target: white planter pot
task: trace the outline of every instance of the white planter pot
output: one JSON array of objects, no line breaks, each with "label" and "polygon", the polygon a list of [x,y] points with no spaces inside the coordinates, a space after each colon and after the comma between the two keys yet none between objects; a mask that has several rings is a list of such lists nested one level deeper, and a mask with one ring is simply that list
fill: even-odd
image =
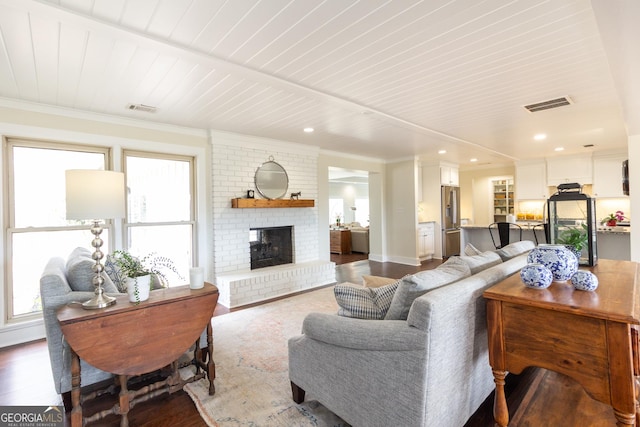
[{"label": "white planter pot", "polygon": [[[148,275],[136,277],[137,278],[126,278],[127,291],[129,296],[129,301],[134,303],[144,301],[149,298],[150,288],[150,282],[151,276],[149,273]],[[137,290],[138,295],[136,295],[136,288]]]}]

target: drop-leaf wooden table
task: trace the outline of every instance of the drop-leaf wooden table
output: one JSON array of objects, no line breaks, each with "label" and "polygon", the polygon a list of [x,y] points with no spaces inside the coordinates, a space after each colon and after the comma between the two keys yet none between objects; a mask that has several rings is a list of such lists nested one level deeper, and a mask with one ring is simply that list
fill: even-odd
[{"label": "drop-leaf wooden table", "polygon": [[[59,308],[57,315],[63,333],[72,350],[72,403],[71,422],[74,427],[103,418],[110,414],[121,414],[121,426],[128,426],[127,412],[136,404],[168,391],[173,392],[181,388],[185,383],[208,376],[210,383],[210,395],[214,392],[213,382],[215,374],[211,320],[218,298],[218,288],[206,282],[204,288],[193,290],[186,286],[182,286],[153,291],[149,299],[138,304],[130,303],[127,295],[118,296],[116,304],[102,309],[86,310],[76,305],[69,305]],[[80,358],[98,369],[118,375],[120,388],[119,402],[111,408],[83,419],[80,392]],[[207,329],[207,349],[203,350],[197,344],[195,353],[196,375],[186,380],[181,379],[178,371],[177,361],[199,338],[205,328]],[[172,373],[168,378],[137,390],[127,390],[128,377],[150,373],[170,365]]]}]

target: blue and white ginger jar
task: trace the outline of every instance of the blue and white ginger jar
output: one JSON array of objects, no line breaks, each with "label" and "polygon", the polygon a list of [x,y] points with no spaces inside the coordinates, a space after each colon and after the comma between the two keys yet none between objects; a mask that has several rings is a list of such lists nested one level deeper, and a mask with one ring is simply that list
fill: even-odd
[{"label": "blue and white ginger jar", "polygon": [[541,264],[537,263],[532,263],[523,267],[520,272],[521,279],[526,287],[537,289],[545,289],[550,286],[553,280],[553,274],[548,268]]},{"label": "blue and white ginger jar", "polygon": [[571,282],[575,289],[579,290],[588,291],[594,291],[598,286],[598,278],[594,274],[589,271],[583,270],[578,270],[571,278]]},{"label": "blue and white ginger jar", "polygon": [[544,245],[540,244],[529,252],[527,259],[529,263],[540,263],[547,267],[552,272],[554,281],[566,281],[570,279],[578,269],[579,262],[576,256],[568,249],[563,245],[556,245],[552,244]]}]

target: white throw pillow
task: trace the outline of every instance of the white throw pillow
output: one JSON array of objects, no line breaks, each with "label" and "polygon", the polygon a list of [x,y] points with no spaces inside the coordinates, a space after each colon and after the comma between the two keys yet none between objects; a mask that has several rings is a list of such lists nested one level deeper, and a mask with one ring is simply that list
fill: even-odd
[{"label": "white throw pillow", "polygon": [[472,256],[481,254],[482,252],[470,243],[467,243],[464,249],[464,255],[468,256]]},{"label": "white throw pillow", "polygon": [[515,242],[495,251],[501,257],[504,262],[519,255],[527,252],[534,248],[535,246],[534,242],[529,240],[525,240],[521,241]]},{"label": "white throw pillow", "polygon": [[389,278],[380,276],[363,275],[363,286],[371,288],[375,288],[383,286],[394,283],[398,281],[398,279]]}]

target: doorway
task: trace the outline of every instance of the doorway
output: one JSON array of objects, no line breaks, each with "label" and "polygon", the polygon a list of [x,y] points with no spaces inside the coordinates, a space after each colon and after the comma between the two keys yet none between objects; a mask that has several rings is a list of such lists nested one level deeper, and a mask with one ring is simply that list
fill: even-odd
[{"label": "doorway", "polygon": [[329,167],[329,206],[330,242],[331,260],[337,264],[367,259],[370,251],[369,246],[369,172],[333,167]]}]

